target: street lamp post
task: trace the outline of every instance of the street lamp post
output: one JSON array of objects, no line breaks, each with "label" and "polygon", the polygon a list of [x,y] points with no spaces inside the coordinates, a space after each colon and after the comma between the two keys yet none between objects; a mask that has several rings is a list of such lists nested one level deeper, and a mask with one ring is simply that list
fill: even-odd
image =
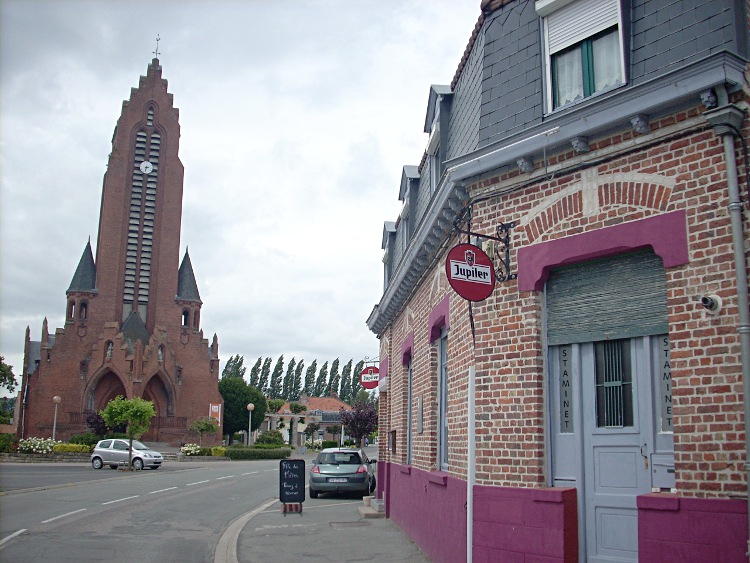
[{"label": "street lamp post", "polygon": [[252,436],[252,413],[254,409],[255,405],[253,403],[249,403],[247,406],[247,410],[249,411],[249,415],[248,436],[248,441],[247,445],[249,446],[252,445],[253,441]]},{"label": "street lamp post", "polygon": [[53,430],[52,435],[52,439],[54,442],[56,435],[56,425],[58,406],[59,405],[61,401],[61,397],[59,396],[55,396],[53,397],[54,409]]}]

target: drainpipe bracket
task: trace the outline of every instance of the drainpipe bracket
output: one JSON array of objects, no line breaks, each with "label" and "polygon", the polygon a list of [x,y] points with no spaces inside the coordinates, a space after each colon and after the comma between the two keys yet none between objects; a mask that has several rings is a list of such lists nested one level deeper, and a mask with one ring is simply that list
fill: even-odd
[{"label": "drainpipe bracket", "polygon": [[734,134],[741,129],[742,123],[745,116],[744,110],[734,104],[729,104],[707,111],[702,114],[713,128],[716,134],[722,136],[728,134]]}]

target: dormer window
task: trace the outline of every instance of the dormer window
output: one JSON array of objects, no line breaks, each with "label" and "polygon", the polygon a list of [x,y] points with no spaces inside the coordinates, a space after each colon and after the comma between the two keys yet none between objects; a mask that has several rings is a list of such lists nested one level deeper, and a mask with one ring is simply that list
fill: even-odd
[{"label": "dormer window", "polygon": [[549,107],[554,109],[624,84],[625,78],[623,57],[622,20],[619,0],[538,0],[535,5],[537,13],[544,18],[544,29]]},{"label": "dormer window", "polygon": [[403,254],[405,252],[409,242],[409,235],[410,231],[409,224],[409,207],[407,202],[402,210],[400,221],[401,239],[401,249]]}]

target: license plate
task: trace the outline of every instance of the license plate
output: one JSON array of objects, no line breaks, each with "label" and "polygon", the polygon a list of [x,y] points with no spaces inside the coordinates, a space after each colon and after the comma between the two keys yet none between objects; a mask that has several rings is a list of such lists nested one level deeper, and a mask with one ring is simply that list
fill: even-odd
[{"label": "license plate", "polygon": [[348,482],[348,479],[346,478],[329,478],[329,482],[336,483],[344,483]]}]

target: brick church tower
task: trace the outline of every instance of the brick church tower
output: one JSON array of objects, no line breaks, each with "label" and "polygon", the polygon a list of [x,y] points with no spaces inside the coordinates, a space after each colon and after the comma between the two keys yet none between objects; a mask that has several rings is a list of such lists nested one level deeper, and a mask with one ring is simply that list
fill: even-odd
[{"label": "brick church tower", "polygon": [[154,402],[157,415],[143,440],[178,444],[196,440],[187,427],[197,418],[221,414],[223,402],[218,390],[219,366],[217,335],[209,345],[200,326],[201,300],[187,250],[180,264],[179,254],[183,187],[183,166],[178,155],[180,131],[178,109],[174,107],[158,58],[153,59],[137,88],[133,88],[115,128],[107,170],[104,177],[95,260],[88,242],[67,291],[65,326],[50,335],[45,318],[40,341],[32,341],[27,327],[22,382],[17,420],[19,437],[47,437],[52,435],[55,397],[59,397],[55,427],[57,440],[86,431],[86,415],[102,410],[117,394],[127,398],[140,397]]}]

